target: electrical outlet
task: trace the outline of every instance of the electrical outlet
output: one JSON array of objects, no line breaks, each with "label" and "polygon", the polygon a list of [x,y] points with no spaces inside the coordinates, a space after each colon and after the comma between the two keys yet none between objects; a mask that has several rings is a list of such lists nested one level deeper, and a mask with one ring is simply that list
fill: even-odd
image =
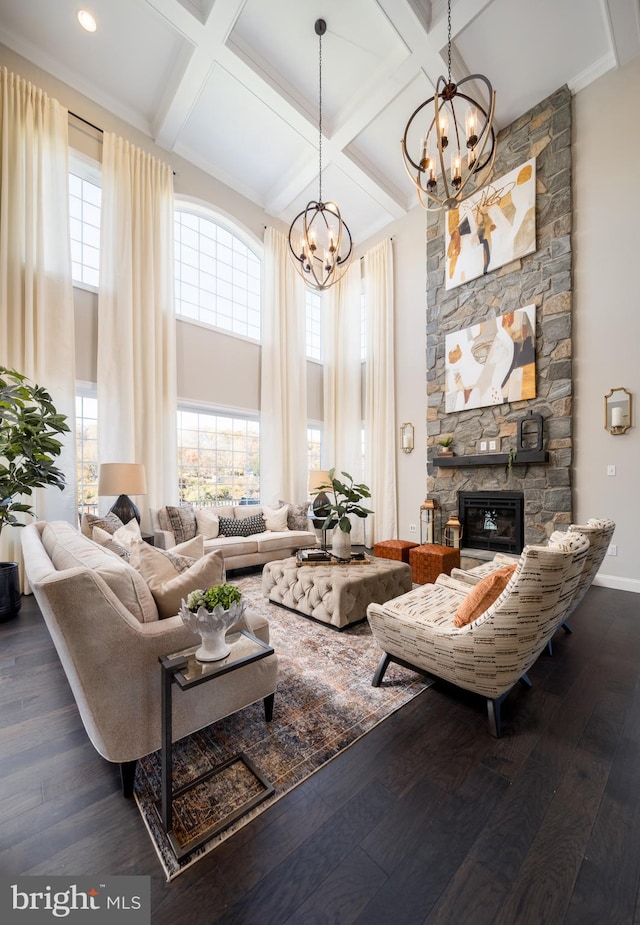
[{"label": "electrical outlet", "polygon": [[608,465],[607,468],[607,475],[610,476],[616,476],[616,466],[614,465]]},{"label": "electrical outlet", "polygon": [[617,546],[616,544],[612,544],[608,546],[607,554],[610,556],[617,556]]},{"label": "electrical outlet", "polygon": [[409,527],[409,532],[412,533],[416,533],[417,531],[417,525],[415,524],[410,524]]}]

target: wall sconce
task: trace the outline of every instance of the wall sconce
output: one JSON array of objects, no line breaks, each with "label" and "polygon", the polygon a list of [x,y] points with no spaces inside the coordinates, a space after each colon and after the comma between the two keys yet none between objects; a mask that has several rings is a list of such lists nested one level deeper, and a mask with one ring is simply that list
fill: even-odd
[{"label": "wall sconce", "polygon": [[412,423],[408,422],[402,424],[400,428],[401,434],[401,448],[404,453],[409,453],[413,451],[414,447],[414,427]]},{"label": "wall sconce", "polygon": [[455,548],[460,548],[462,535],[462,527],[457,515],[452,514],[446,524],[444,531],[444,545]]},{"label": "wall sconce", "polygon": [[604,426],[607,431],[613,435],[617,435],[624,434],[632,425],[632,395],[626,388],[620,387],[609,391],[604,398]]}]

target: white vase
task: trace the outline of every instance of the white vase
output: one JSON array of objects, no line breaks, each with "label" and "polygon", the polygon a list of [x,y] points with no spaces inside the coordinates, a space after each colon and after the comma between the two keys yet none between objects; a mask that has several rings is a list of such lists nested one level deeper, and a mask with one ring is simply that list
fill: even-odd
[{"label": "white vase", "polygon": [[338,527],[333,531],[332,544],[332,553],[336,558],[349,560],[351,555],[351,536],[350,532],[345,532]]},{"label": "white vase", "polygon": [[200,661],[217,661],[226,657],[232,649],[225,639],[225,635],[228,630],[240,617],[244,610],[244,600],[233,604],[226,611],[219,605],[211,612],[201,605],[197,612],[189,611],[185,601],[182,601],[180,615],[185,625],[201,636],[202,644],[195,652],[196,659]]}]

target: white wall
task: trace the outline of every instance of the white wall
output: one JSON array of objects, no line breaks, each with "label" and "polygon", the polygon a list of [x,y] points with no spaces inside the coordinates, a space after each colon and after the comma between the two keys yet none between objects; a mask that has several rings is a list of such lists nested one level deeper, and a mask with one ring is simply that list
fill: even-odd
[{"label": "white wall", "polygon": [[[640,213],[640,188],[637,172],[637,156],[640,149],[640,124],[637,101],[640,96],[640,59],[608,74],[576,95],[574,102],[574,351],[575,493],[574,510],[577,523],[594,516],[610,516],[617,524],[613,542],[617,547],[617,557],[605,557],[597,581],[611,587],[640,591],[640,548],[637,537],[640,520],[640,432],[637,415],[640,398],[640,324],[638,224]],[[603,427],[603,396],[612,388],[624,386],[633,393],[633,428],[623,436],[611,436]],[[607,476],[607,465],[616,465],[616,477]]]}]

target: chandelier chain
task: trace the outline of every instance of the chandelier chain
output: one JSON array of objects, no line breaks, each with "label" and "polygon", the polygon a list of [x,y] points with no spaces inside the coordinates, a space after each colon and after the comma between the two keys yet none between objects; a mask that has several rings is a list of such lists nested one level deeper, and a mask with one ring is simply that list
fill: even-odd
[{"label": "chandelier chain", "polygon": [[319,36],[319,201],[322,202],[322,33]]},{"label": "chandelier chain", "polygon": [[451,25],[451,0],[448,0],[448,83],[451,84],[451,33],[452,32]]}]

